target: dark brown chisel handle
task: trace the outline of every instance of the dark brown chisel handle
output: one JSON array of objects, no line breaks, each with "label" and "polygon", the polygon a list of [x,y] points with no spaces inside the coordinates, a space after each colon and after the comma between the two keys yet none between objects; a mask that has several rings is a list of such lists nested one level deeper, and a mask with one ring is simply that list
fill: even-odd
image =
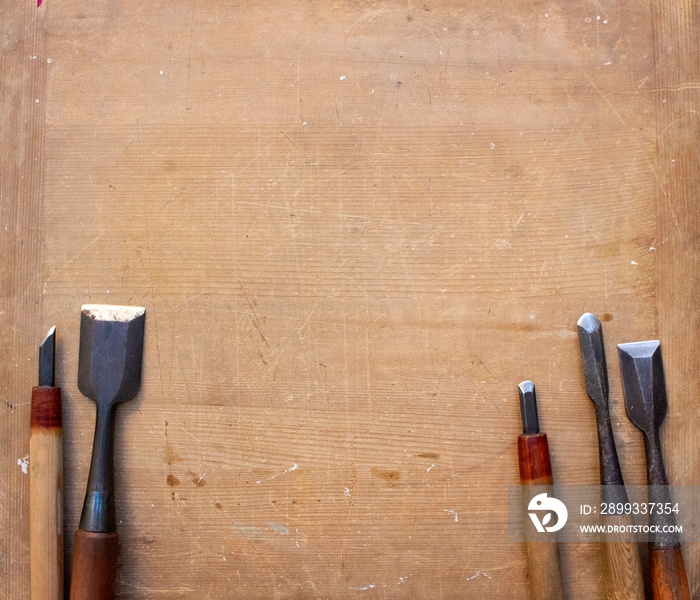
[{"label": "dark brown chisel handle", "polygon": [[[673,513],[663,514],[653,511],[649,517],[649,524],[660,529],[662,533],[652,534],[649,546],[649,568],[653,600],[691,600],[688,577],[681,550],[680,539],[678,533],[666,533],[662,531],[672,532],[677,525]],[[664,505],[671,503],[669,485],[664,466],[658,430],[654,430],[650,436],[644,435],[649,491],[649,501]]]},{"label": "dark brown chisel handle", "polygon": [[77,529],[75,537],[70,595],[70,600],[112,600],[114,596],[118,547],[118,533],[97,533]]},{"label": "dark brown chisel handle", "polygon": [[[526,541],[526,545],[528,561],[528,576],[531,599],[536,600],[561,600],[563,596],[563,586],[558,542]],[[547,436],[543,432],[538,434],[522,435],[518,436],[518,453],[521,485],[545,488],[553,484],[552,473]],[[536,492],[534,491],[528,497],[534,496]]]},{"label": "dark brown chisel handle", "polygon": [[650,549],[649,561],[650,567],[650,576],[652,583],[653,600],[692,600],[689,586],[689,582],[680,546],[674,548],[664,549]]}]

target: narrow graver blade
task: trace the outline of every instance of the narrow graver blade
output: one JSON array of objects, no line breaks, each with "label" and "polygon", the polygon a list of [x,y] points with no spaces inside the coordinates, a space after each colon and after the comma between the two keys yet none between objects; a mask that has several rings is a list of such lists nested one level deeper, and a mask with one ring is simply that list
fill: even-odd
[{"label": "narrow graver blade", "polygon": [[83,305],[81,315],[80,345],[79,356],[78,387],[84,395],[100,404],[107,404],[123,402],[132,398],[136,395],[140,387],[145,315],[145,308],[103,305]]},{"label": "narrow graver blade", "polygon": [[539,433],[539,428],[537,408],[535,386],[532,381],[526,380],[519,384],[519,390],[521,414],[523,429],[523,435],[529,435]]},{"label": "narrow graver blade", "polygon": [[618,345],[618,350],[626,411],[633,424],[646,433],[651,435],[653,431],[661,425],[666,414],[667,408],[667,400],[661,350],[659,341],[645,341]]},{"label": "narrow graver blade", "polygon": [[55,387],[55,337],[56,327],[52,326],[41,343],[39,349],[39,362],[38,385]]},{"label": "narrow graver blade", "polygon": [[590,313],[585,313],[577,322],[585,385],[587,393],[591,400],[602,407],[607,407],[608,402],[609,388],[606,362],[601,323],[597,317]]}]

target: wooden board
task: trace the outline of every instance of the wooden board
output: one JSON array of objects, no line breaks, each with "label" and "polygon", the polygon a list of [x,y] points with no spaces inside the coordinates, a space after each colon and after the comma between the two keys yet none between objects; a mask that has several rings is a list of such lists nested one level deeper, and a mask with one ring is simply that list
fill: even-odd
[{"label": "wooden board", "polygon": [[[118,598],[525,598],[525,548],[507,540],[507,485],[518,482],[516,439],[520,427],[516,385],[528,377],[538,385],[542,426],[549,434],[555,481],[570,484],[596,483],[598,472],[594,415],[583,388],[575,322],[587,310],[603,316],[608,349],[614,430],[627,483],[645,483],[642,438],[625,417],[614,343],[661,337],[671,400],[663,446],[672,483],[699,484],[696,386],[698,366],[698,87],[697,6],[686,2],[483,2],[229,3],[44,0],[41,6],[5,2],[7,29],[1,48],[0,244],[2,255],[0,474],[0,598],[29,597],[27,456],[30,388],[35,383],[36,349],[48,326],[58,326],[58,379],[64,394],[66,566],[82,503],[92,439],[94,408],[76,389],[79,312],[82,303],[137,304],[148,309],[142,393],[119,410],[116,466],[120,544]],[[601,547],[568,544],[561,549],[570,598],[603,596]],[[700,593],[697,544],[684,547],[694,593]]]}]

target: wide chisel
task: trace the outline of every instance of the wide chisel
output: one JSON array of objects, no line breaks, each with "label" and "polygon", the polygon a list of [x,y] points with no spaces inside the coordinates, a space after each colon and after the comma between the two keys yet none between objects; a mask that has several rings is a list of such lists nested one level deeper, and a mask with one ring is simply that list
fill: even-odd
[{"label": "wide chisel", "polygon": [[145,314],[145,308],[102,305],[86,305],[82,307],[81,319],[78,382],[79,391],[95,402],[97,406],[92,458],[82,513],[74,544],[70,600],[111,600],[114,594],[117,560],[118,536],[116,530],[116,514],[114,490],[114,437],[116,406],[136,396],[140,386]]},{"label": "wide chisel", "polygon": [[[626,411],[631,422],[642,431],[645,447],[650,503],[663,506],[671,505],[671,498],[662,455],[659,430],[667,411],[667,399],[661,349],[658,341],[618,344],[618,350]],[[653,528],[658,527],[659,533],[651,533],[649,545],[649,567],[652,590],[654,600],[691,600],[689,582],[682,554],[679,535],[673,531],[677,525],[673,512],[650,510],[649,525]]]},{"label": "wide chisel", "polygon": [[[586,391],[595,408],[598,436],[600,479],[602,488],[601,499],[607,506],[624,507],[629,502],[625,488],[614,440],[609,411],[609,387],[601,323],[597,317],[590,313],[583,314],[577,324]],[[612,533],[605,533],[603,548],[605,557],[606,587],[608,600],[644,600],[644,585],[638,544],[634,541],[624,540],[622,534]],[[635,524],[631,514],[614,514],[600,518],[603,525],[614,527],[605,531],[621,531],[617,527],[627,527]]]},{"label": "wide chisel", "polygon": [[55,327],[51,327],[39,348],[39,370],[38,385],[32,389],[30,431],[29,477],[30,481],[30,575],[32,600],[60,600],[63,596],[63,539],[62,484],[63,462],[62,410],[61,389],[55,386]]}]

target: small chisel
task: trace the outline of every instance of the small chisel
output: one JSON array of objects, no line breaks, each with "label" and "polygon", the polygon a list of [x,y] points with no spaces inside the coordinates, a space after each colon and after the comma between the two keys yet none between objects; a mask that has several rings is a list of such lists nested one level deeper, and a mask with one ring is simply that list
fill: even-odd
[{"label": "small chisel", "polygon": [[[633,424],[642,431],[645,447],[650,501],[664,506],[672,504],[662,455],[659,430],[667,411],[667,399],[661,349],[658,341],[618,344],[618,350],[626,411]],[[676,525],[674,514],[670,512],[651,510],[649,517],[649,526],[659,528],[660,533],[650,533],[649,552],[649,566],[653,600],[691,600],[689,582],[682,554],[679,534],[672,532]]]},{"label": "small chisel", "polygon": [[39,370],[38,385],[32,389],[31,399],[29,472],[30,478],[30,579],[32,600],[60,600],[63,596],[62,478],[63,464],[62,433],[62,410],[61,389],[55,386],[55,327],[51,327],[39,348]]},{"label": "small chisel", "polygon": [[[519,389],[523,434],[518,437],[518,455],[521,486],[527,486],[526,502],[535,497],[540,489],[544,492],[553,485],[552,471],[547,436],[539,431],[539,426],[535,388],[533,382],[528,380],[521,383]],[[560,561],[559,547],[557,541],[538,541],[533,537],[542,533],[526,534],[526,545],[528,560],[528,573],[530,596],[533,600],[561,600],[563,596],[563,585]],[[527,527],[526,533],[532,530]]]},{"label": "small chisel", "polygon": [[[598,436],[601,490],[601,500],[609,505],[624,507],[629,501],[627,496],[616,450],[609,411],[609,387],[601,323],[597,317],[590,313],[583,314],[577,324],[584,376],[585,388],[595,408]],[[605,556],[607,599],[612,600],[644,600],[644,588],[639,549],[636,542],[621,539],[619,534],[610,533],[605,535],[603,547]],[[619,527],[632,526],[634,522],[631,514],[618,514],[600,518],[606,526]]]}]

